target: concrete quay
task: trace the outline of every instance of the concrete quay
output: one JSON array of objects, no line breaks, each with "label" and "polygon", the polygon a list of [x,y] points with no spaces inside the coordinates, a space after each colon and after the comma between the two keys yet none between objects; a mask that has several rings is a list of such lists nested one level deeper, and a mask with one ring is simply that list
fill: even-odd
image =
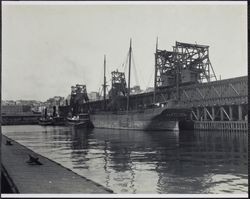
[{"label": "concrete quay", "polygon": [[[84,177],[79,175],[57,163],[51,160],[36,153],[24,146],[2,135],[2,174],[9,186],[12,192],[26,194],[30,193],[37,194],[35,193],[60,194],[64,193],[73,194],[88,194],[92,193],[99,194],[108,194],[113,193],[113,191],[98,184]],[[42,165],[32,164],[27,163],[29,160],[29,153],[32,157],[39,158],[38,161],[42,163]],[[10,145],[6,144],[7,139],[11,141]]]}]

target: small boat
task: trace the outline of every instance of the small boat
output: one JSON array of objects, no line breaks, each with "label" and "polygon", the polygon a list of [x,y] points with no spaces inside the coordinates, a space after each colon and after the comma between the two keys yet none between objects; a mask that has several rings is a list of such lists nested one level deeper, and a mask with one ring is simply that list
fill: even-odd
[{"label": "small boat", "polygon": [[92,128],[93,126],[90,120],[89,114],[85,114],[81,113],[83,114],[79,114],[76,116],[74,116],[71,118],[68,117],[67,120],[67,124],[75,127],[84,128]]},{"label": "small boat", "polygon": [[57,126],[65,125],[66,122],[64,118],[62,117],[50,117],[44,118],[45,117],[39,119],[39,124],[45,126],[49,125],[52,126],[52,125]]},{"label": "small boat", "polygon": [[65,118],[58,116],[57,117],[53,117],[53,125],[58,126],[65,125],[66,123],[66,122]]},{"label": "small boat", "polygon": [[53,125],[53,118],[49,116],[48,116],[47,112],[47,108],[45,108],[44,111],[44,116],[40,118],[38,123],[41,125],[45,126],[49,125]]},{"label": "small boat", "polygon": [[45,126],[49,125],[53,125],[53,118],[51,117],[46,117],[48,118],[43,117],[39,119],[39,124]]},{"label": "small boat", "polygon": [[56,113],[56,109],[57,108],[53,107],[54,111],[53,112],[53,116],[48,116],[47,112],[47,108],[44,109],[44,116],[39,119],[39,124],[44,126],[51,125],[57,126],[58,125],[65,125],[66,122],[64,118],[57,115]]}]

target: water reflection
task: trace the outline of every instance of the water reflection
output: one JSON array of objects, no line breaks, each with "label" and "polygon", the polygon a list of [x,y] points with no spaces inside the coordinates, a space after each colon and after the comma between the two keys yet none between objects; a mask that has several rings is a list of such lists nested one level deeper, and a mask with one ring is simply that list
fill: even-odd
[{"label": "water reflection", "polygon": [[29,147],[33,150],[56,161],[82,175],[112,189],[118,193],[229,193],[247,193],[248,188],[248,153],[247,133],[240,132],[168,132],[152,131],[148,132],[120,130],[100,129],[87,130],[64,127],[17,126],[4,126],[3,133]]},{"label": "water reflection", "polygon": [[71,157],[73,164],[73,168],[76,169],[88,169],[88,165],[85,164],[88,159],[87,157],[88,153],[89,143],[89,139],[90,135],[92,132],[85,129],[78,129],[72,128],[72,132],[71,136],[72,143],[71,147],[72,151],[71,153]]}]

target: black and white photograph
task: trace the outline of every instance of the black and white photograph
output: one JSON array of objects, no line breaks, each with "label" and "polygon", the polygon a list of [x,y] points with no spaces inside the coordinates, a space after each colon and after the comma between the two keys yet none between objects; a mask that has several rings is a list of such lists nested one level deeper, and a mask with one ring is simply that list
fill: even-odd
[{"label": "black and white photograph", "polygon": [[0,92],[1,156],[1,198],[19,197],[88,197],[113,198],[154,197],[248,198],[248,84],[247,1],[1,1],[1,88]]}]

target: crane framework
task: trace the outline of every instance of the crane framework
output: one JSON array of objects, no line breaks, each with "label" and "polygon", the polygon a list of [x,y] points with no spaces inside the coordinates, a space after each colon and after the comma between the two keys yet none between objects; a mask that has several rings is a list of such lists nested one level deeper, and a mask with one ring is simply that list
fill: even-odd
[{"label": "crane framework", "polygon": [[78,84],[75,85],[77,86],[72,86],[71,89],[70,108],[71,107],[72,114],[75,115],[78,113],[82,112],[84,110],[80,110],[79,108],[84,102],[88,102],[89,100],[87,93],[86,85]]},{"label": "crane framework", "polygon": [[173,86],[177,84],[177,83],[182,84],[201,83],[205,82],[209,82],[213,80],[217,80],[209,58],[209,46],[205,45],[192,44],[179,42],[176,42],[175,46],[173,46],[173,51],[161,50],[157,49],[155,54],[156,64],[156,87],[169,86]]},{"label": "crane framework", "polygon": [[120,95],[125,96],[127,93],[127,87],[125,77],[125,73],[121,72],[119,72],[118,70],[116,71],[111,72],[112,80],[112,87],[110,91],[110,97],[113,98],[116,96],[122,96]]}]

